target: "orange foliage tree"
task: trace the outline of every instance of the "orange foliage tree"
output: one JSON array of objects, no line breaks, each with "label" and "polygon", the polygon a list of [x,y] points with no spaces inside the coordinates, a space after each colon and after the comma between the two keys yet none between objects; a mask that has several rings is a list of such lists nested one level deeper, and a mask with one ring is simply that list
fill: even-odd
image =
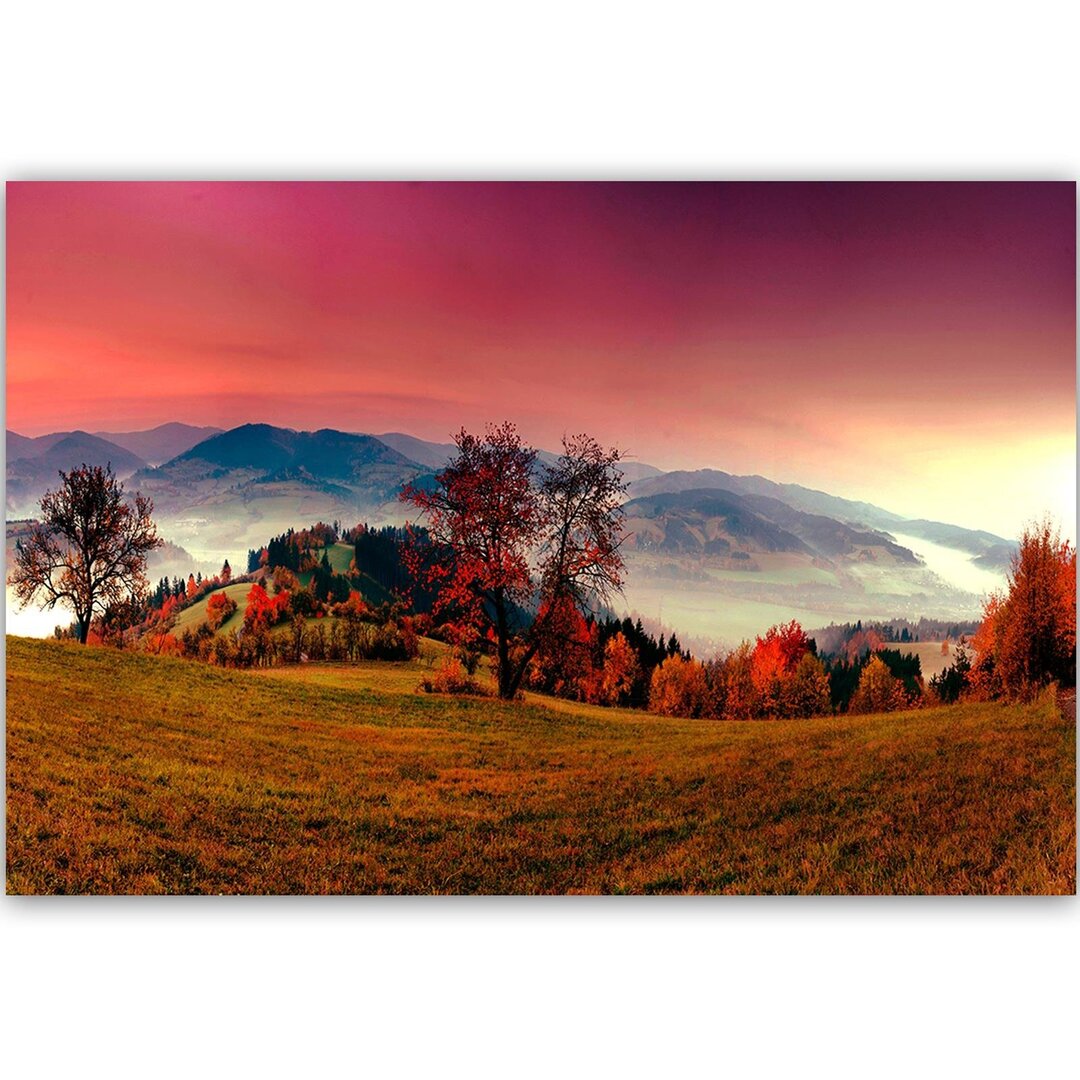
[{"label": "orange foliage tree", "polygon": [[829,678],[823,664],[817,656],[807,650],[799,660],[794,671],[783,683],[783,691],[780,698],[780,711],[782,715],[792,717],[808,717],[829,714],[832,710]]},{"label": "orange foliage tree", "polygon": [[211,628],[216,631],[222,624],[237,608],[236,602],[222,589],[211,594],[207,602],[207,620]]},{"label": "orange foliage tree", "polygon": [[641,677],[641,669],[638,655],[620,631],[607,640],[604,650],[604,660],[600,680],[600,700],[603,704],[614,705],[624,705],[629,703],[634,686]]},{"label": "orange foliage tree", "polygon": [[771,627],[763,637],[757,637],[751,657],[751,677],[763,710],[767,713],[776,715],[785,713],[784,702],[785,686],[794,675],[802,657],[809,652],[810,644],[809,639],[797,621],[793,620],[788,623]]},{"label": "orange foliage tree", "polygon": [[708,714],[710,690],[704,665],[695,659],[685,660],[679,653],[669,657],[653,670],[650,687],[649,706],[652,711],[663,715],[689,717],[700,717]]},{"label": "orange foliage tree", "polygon": [[972,643],[978,657],[970,679],[976,688],[990,694],[1017,696],[1054,680],[1064,686],[1075,686],[1076,660],[1076,550],[1047,519],[1029,526],[1021,536],[1017,552],[1013,556],[1005,594],[991,596],[986,604],[983,621]]},{"label": "orange foliage tree", "polygon": [[598,681],[592,659],[597,646],[597,631],[595,625],[590,625],[574,605],[567,600],[555,602],[553,611],[543,608],[538,617],[545,621],[547,629],[532,660],[529,671],[529,684],[535,689],[559,696],[577,699],[596,700]]},{"label": "orange foliage tree", "polygon": [[714,664],[713,679],[714,692],[721,704],[725,718],[740,720],[750,719],[760,712],[760,698],[753,680],[753,647],[745,641],[728,655]]}]

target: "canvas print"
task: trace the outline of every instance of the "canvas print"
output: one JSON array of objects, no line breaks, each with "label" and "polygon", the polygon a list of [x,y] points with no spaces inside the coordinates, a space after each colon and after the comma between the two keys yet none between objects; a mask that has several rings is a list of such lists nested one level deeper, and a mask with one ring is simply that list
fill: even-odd
[{"label": "canvas print", "polygon": [[20,182],[6,185],[6,889],[27,894],[1070,894],[1076,883],[1075,724],[1075,185],[1071,183],[566,183]]}]

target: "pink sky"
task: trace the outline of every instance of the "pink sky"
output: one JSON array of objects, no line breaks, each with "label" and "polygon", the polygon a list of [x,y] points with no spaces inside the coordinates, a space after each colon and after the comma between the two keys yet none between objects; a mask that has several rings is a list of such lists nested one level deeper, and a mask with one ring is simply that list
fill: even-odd
[{"label": "pink sky", "polygon": [[444,442],[454,429],[509,417],[538,445],[555,446],[564,431],[585,430],[663,468],[713,467],[802,482],[911,513],[1009,532],[1042,508],[1057,514],[1071,535],[1075,506],[1075,189],[1073,184],[577,184],[13,183],[7,185],[7,426],[30,436],[64,428],[131,430],[172,420],[229,426],[249,421],[361,431],[401,430]]}]

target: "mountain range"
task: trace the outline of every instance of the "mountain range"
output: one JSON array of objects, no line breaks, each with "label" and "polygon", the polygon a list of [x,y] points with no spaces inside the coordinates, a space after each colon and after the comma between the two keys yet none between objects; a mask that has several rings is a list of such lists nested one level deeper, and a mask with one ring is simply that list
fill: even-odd
[{"label": "mountain range", "polygon": [[792,483],[778,483],[757,475],[737,476],[711,468],[691,471],[673,471],[635,481],[631,486],[631,494],[637,498],[657,493],[680,492],[691,490],[722,490],[748,496],[770,497],[796,510],[825,517],[860,528],[901,534],[946,546],[973,556],[975,564],[991,570],[1001,570],[1007,566],[1016,544],[991,533],[923,519],[909,519],[869,503],[847,499]]},{"label": "mountain range", "polygon": [[117,433],[105,432],[90,433],[80,430],[51,433],[37,437],[28,437],[9,430],[6,434],[6,504],[9,514],[33,513],[42,493],[55,483],[59,471],[68,471],[82,464],[111,466],[118,477],[125,478],[148,465],[162,464],[221,430],[217,428],[168,423],[149,430]]},{"label": "mountain range", "polygon": [[[967,617],[978,609],[972,589],[929,568],[918,548],[940,545],[961,557],[962,563],[999,574],[1014,549],[1011,542],[987,532],[899,515],[875,505],[757,476],[740,476],[713,469],[665,472],[645,463],[629,462],[623,468],[628,483],[627,524],[628,603],[648,616],[680,614],[680,628],[701,629],[721,612],[735,626],[737,610],[760,625],[774,608],[820,622],[851,617],[922,615]],[[405,481],[429,482],[454,453],[454,446],[392,431],[378,436],[326,429],[310,432],[250,423],[227,431],[169,423],[149,431],[121,433],[58,432],[33,439],[7,432],[7,506],[9,518],[32,515],[43,491],[55,482],[58,469],[108,462],[129,486],[151,496],[162,533],[201,560],[237,559],[276,533],[321,519],[344,522],[401,523],[406,515],[397,495]],[[540,451],[541,461],[554,461],[555,453]]]},{"label": "mountain range", "polygon": [[[393,432],[377,435],[378,439],[413,461],[432,469],[442,469],[456,453],[456,444],[429,442],[404,433]],[[618,464],[625,481],[632,482],[662,475],[662,471],[656,467],[643,462],[623,460]],[[551,451],[539,450],[537,456],[541,463],[554,464],[560,455]]]},{"label": "mountain range", "polygon": [[198,427],[176,422],[170,422],[148,430],[129,432],[95,432],[96,436],[129,451],[141,459],[145,465],[155,466],[162,464],[183,453],[199,443],[215,435],[222,433],[222,429],[210,426]]},{"label": "mountain range", "polygon": [[887,533],[856,528],[827,516],[803,512],[774,497],[755,495],[740,495],[717,487],[658,493],[634,498],[624,505],[632,550],[712,555],[724,558],[747,559],[755,553],[786,552],[825,559],[852,558],[912,566],[919,562],[911,551],[895,543]]}]

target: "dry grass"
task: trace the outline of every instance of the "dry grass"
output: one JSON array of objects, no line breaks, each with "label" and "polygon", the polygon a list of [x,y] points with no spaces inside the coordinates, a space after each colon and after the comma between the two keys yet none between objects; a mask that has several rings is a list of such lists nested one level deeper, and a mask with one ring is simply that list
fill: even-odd
[{"label": "dry grass", "polygon": [[160,892],[457,893],[689,892],[780,893],[1071,893],[1075,891],[1075,725],[1048,703],[1032,706],[972,705],[914,713],[790,722],[725,723],[675,720],[534,698],[511,707],[489,699],[449,699],[414,693],[425,668],[418,664],[372,664],[226,672],[195,663],[8,637],[8,723],[7,888],[12,893]]}]

